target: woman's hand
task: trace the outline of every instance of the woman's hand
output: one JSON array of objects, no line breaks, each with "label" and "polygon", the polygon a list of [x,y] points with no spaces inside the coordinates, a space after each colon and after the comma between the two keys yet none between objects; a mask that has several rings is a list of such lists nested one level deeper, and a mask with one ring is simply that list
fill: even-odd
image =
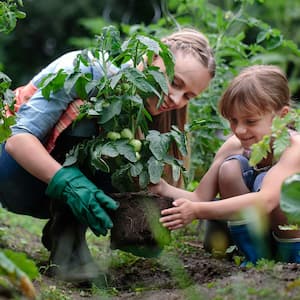
[{"label": "woman's hand", "polygon": [[170,230],[179,229],[193,221],[193,220],[197,218],[197,216],[195,212],[197,203],[191,201],[187,199],[181,198],[176,200],[173,203],[174,207],[166,209],[161,211],[162,217],[160,218],[160,222],[162,222],[163,226],[169,229]]}]

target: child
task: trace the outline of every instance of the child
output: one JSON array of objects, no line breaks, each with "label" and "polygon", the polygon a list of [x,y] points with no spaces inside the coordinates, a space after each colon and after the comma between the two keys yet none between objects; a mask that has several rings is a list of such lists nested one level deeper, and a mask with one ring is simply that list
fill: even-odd
[{"label": "child", "polygon": [[[150,187],[151,191],[165,196],[174,197],[173,207],[162,211],[161,223],[170,230],[181,228],[195,219],[220,220],[228,220],[228,224],[233,240],[246,257],[246,261],[256,262],[261,257],[272,257],[268,250],[273,242],[279,247],[275,258],[283,261],[300,263],[300,231],[286,231],[280,230],[279,225],[287,224],[287,220],[279,206],[281,187],[284,180],[291,175],[300,172],[300,135],[289,128],[290,144],[276,162],[272,152],[254,167],[249,166],[248,160],[251,152],[251,146],[261,140],[263,136],[271,133],[272,120],[276,116],[283,117],[290,111],[290,94],[288,86],[288,81],[280,69],[274,66],[256,65],[245,69],[233,80],[221,98],[219,105],[220,112],[229,122],[233,134],[218,151],[210,168],[202,179],[194,192],[189,192],[173,187],[162,180],[158,185]],[[272,234],[271,239],[262,239],[258,242],[259,235],[251,234],[258,222],[251,225],[244,217],[243,213],[254,208],[258,208],[257,212],[267,217],[268,225],[266,238],[269,232]],[[218,195],[222,200],[217,201],[210,201]],[[262,216],[259,221],[263,221]]]}]

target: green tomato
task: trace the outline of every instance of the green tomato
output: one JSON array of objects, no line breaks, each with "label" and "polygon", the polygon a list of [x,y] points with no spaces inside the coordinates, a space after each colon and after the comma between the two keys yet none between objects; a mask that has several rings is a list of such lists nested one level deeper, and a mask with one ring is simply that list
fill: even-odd
[{"label": "green tomato", "polygon": [[121,137],[120,133],[112,131],[107,133],[107,138],[111,140],[117,140],[121,138]]},{"label": "green tomato", "polygon": [[135,152],[140,152],[142,146],[142,142],[141,141],[136,139],[133,139],[128,143],[133,146]]},{"label": "green tomato", "polygon": [[110,106],[109,102],[107,102],[103,101],[102,106],[104,108],[106,108]]},{"label": "green tomato", "polygon": [[135,154],[138,162],[141,158],[141,154],[139,152],[135,152]]},{"label": "green tomato", "polygon": [[124,128],[121,132],[121,137],[124,138],[130,139],[130,140],[134,138],[132,131],[128,128]]}]

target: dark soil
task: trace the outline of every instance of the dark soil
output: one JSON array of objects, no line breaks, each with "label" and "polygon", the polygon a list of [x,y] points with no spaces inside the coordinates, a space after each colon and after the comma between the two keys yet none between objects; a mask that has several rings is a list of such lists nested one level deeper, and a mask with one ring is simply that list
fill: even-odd
[{"label": "dark soil", "polygon": [[[172,206],[172,198],[164,198],[157,195],[142,192],[132,193],[112,194],[112,198],[119,202],[119,207],[111,216],[114,226],[111,230],[111,248],[127,251],[139,256],[148,257],[157,256],[161,251],[163,246],[170,242],[170,233],[158,222],[159,216],[161,210]],[[161,235],[162,236],[160,245],[157,241]]]}]

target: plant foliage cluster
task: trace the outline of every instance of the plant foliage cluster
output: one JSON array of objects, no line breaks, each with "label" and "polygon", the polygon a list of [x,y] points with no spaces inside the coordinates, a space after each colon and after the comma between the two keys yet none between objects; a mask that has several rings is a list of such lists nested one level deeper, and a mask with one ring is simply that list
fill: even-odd
[{"label": "plant foliage cluster", "polygon": [[[13,92],[9,89],[11,84],[11,79],[7,75],[0,71],[0,143],[10,136],[10,127],[14,122],[14,117],[6,117],[5,112],[5,105],[12,106],[13,104]],[[25,13],[19,10],[19,6],[23,6],[22,0],[17,1],[13,0],[6,0],[0,2],[0,34],[2,33],[9,34],[15,27],[18,19],[22,19],[26,17]]]},{"label": "plant foliage cluster", "polygon": [[[14,291],[21,291],[28,299],[32,299],[36,297],[36,292],[31,280],[39,275],[35,263],[27,258],[24,253],[19,253],[6,249],[0,250],[0,284],[4,290],[6,289]],[[6,117],[5,112],[5,106],[13,103],[13,92],[9,89],[11,82],[10,78],[4,73],[0,72],[0,142],[2,142],[9,137],[10,133],[9,126],[13,124],[14,120],[12,117]],[[15,2],[14,0],[8,0],[0,2],[0,33],[10,33],[15,28],[17,20],[25,17],[25,14],[19,10],[19,6],[22,6],[22,1]]]},{"label": "plant foliage cluster", "polygon": [[[119,32],[113,25],[104,28],[96,40],[96,46],[88,50],[83,50],[74,63],[74,72],[68,73],[62,70],[55,74],[51,74],[42,81],[42,89],[44,96],[48,97],[49,93],[61,88],[70,89],[75,89],[84,103],[81,107],[80,119],[87,118],[96,120],[100,129],[99,136],[78,145],[68,154],[65,165],[76,164],[80,166],[88,164],[93,172],[100,171],[112,174],[112,185],[120,191],[132,191],[146,188],[149,183],[158,183],[163,173],[165,164],[172,166],[174,181],[178,180],[184,169],[181,161],[169,155],[169,149],[172,143],[176,143],[183,155],[187,155],[185,136],[181,131],[174,126],[170,132],[163,133],[148,129],[148,122],[153,119],[145,108],[145,100],[153,96],[158,98],[158,107],[162,103],[164,94],[168,94],[168,80],[173,77],[174,67],[173,56],[166,45],[156,38],[149,35],[136,33],[123,43]],[[101,68],[104,76],[97,81],[88,74],[81,74],[80,69],[81,64]],[[162,57],[166,70],[166,75],[151,63],[155,55]],[[110,67],[111,63],[120,69],[116,74],[110,74]]]}]

